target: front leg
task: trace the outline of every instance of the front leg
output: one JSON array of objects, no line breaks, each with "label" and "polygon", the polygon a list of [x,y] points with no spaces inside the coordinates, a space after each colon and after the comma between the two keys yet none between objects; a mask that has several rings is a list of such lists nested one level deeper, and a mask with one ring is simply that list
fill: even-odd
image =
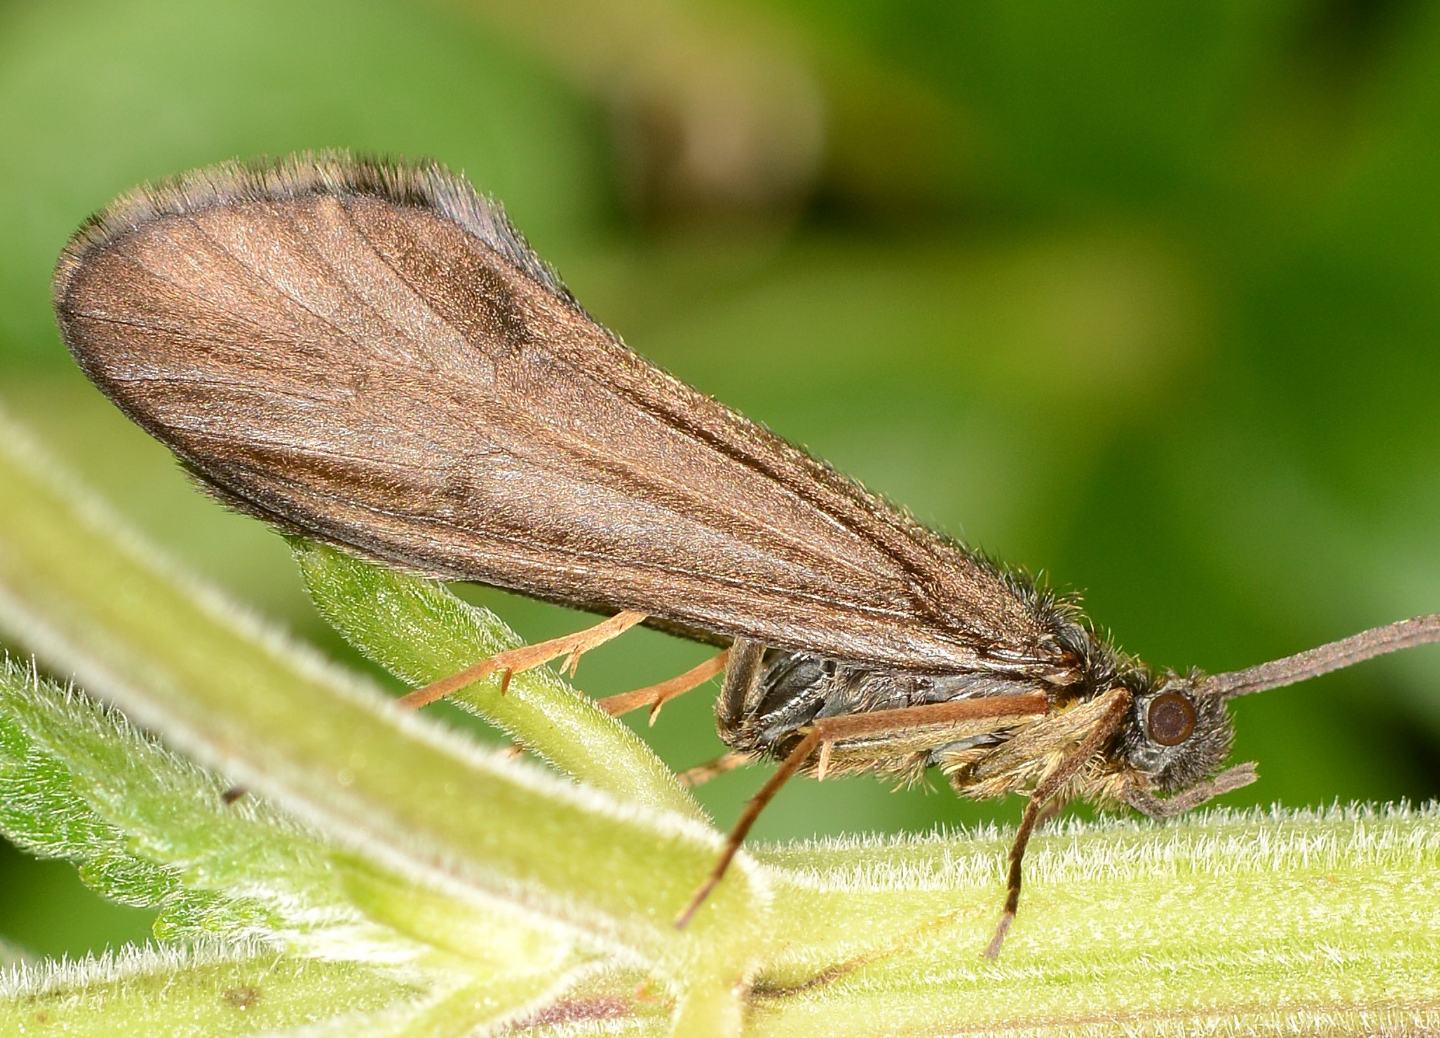
[{"label": "front leg", "polygon": [[1123,800],[1131,807],[1150,818],[1163,819],[1175,817],[1223,794],[1250,784],[1258,778],[1254,762],[1248,762],[1223,771],[1213,779],[1199,783],[1168,798],[1161,798],[1137,786],[1127,789],[1122,795]]},{"label": "front leg", "polygon": [[1044,774],[1029,797],[1008,856],[1007,889],[1003,910],[992,937],[984,952],[984,958],[992,960],[996,958],[1017,912],[1023,877],[1022,864],[1032,832],[1041,819],[1064,805],[1060,795],[1067,785],[1103,748],[1115,735],[1131,705],[1131,695],[1121,688],[1112,692],[1113,698],[1104,712],[1080,741]]}]

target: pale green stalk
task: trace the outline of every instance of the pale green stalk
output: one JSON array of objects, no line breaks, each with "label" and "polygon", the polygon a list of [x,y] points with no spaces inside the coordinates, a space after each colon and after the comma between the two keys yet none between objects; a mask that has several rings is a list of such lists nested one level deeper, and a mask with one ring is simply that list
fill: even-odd
[{"label": "pale green stalk", "polygon": [[140,949],[47,967],[22,966],[0,974],[0,1034],[103,1038],[131,1035],[153,1038],[220,1038],[297,1030],[315,1019],[315,1006],[326,1001],[346,1007],[353,1033],[362,1033],[364,1020],[422,998],[422,990],[359,965],[280,957],[263,947],[204,946],[183,951],[161,948]]}]

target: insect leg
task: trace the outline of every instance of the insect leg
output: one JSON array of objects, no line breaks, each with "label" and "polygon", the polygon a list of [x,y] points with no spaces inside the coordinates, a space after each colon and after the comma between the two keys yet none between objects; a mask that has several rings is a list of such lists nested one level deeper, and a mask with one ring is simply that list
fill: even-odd
[{"label": "insect leg", "polygon": [[812,727],[793,748],[770,778],[749,801],[729,836],[720,856],[712,870],[674,922],[677,928],[685,927],[706,898],[719,882],[761,812],[787,780],[795,774],[822,740],[820,727]]},{"label": "insect leg", "polygon": [[[875,712],[816,719],[804,732],[803,736],[787,754],[774,774],[748,802],[727,839],[718,861],[674,923],[683,928],[721,879],[762,810],[816,750],[842,739],[922,728],[984,717],[1005,717],[1044,714],[1048,707],[1047,697],[1040,693],[936,703]],[[744,649],[753,643],[736,642],[736,666],[743,659]],[[1111,716],[1112,710],[1103,717],[1102,724]],[[727,674],[727,690],[732,681]]]},{"label": "insect leg", "polygon": [[697,786],[754,760],[754,755],[750,753],[731,751],[709,762],[688,769],[679,775],[681,782],[688,787]]},{"label": "insect leg", "polygon": [[1162,799],[1145,790],[1137,788],[1126,790],[1123,796],[1125,802],[1138,811],[1152,818],[1160,819],[1178,816],[1207,801],[1232,790],[1248,785],[1258,777],[1254,763],[1245,763],[1225,770],[1211,780],[1203,782],[1170,797]]},{"label": "insect leg", "polygon": [[1003,911],[992,938],[984,952],[986,959],[996,958],[1016,914],[1022,883],[1022,862],[1033,830],[1042,816],[1048,812],[1052,800],[1080,769],[1100,751],[1122,723],[1130,706],[1131,698],[1128,693],[1119,693],[1084,738],[1043,776],[1029,798],[1009,854],[1007,893]]},{"label": "insect leg", "polygon": [[646,614],[633,611],[623,611],[590,628],[551,640],[500,652],[467,669],[411,692],[398,701],[403,705],[416,708],[422,707],[497,672],[501,674],[501,694],[507,690],[510,676],[518,672],[534,668],[562,656],[567,657],[572,673],[582,654],[610,640],[646,619]]},{"label": "insect leg", "polygon": [[675,677],[659,683],[601,699],[597,704],[615,717],[642,706],[650,706],[649,723],[653,725],[663,705],[672,699],[701,685],[725,669],[729,655],[729,649],[708,659],[697,666]]}]

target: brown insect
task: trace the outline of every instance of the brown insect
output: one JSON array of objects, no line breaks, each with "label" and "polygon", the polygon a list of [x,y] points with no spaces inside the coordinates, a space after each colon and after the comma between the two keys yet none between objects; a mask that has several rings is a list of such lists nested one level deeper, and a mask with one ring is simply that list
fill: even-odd
[{"label": "brown insect", "polygon": [[761,808],[794,772],[867,772],[909,778],[938,767],[962,796],[1029,795],[1011,851],[1005,911],[987,953],[995,955],[1017,907],[1026,842],[1042,813],[1077,797],[1169,817],[1255,779],[1253,764],[1219,770],[1233,740],[1226,700],[1440,638],[1440,615],[1401,621],[1271,663],[1220,676],[1153,670],[1101,638],[1072,603],[918,522],[785,440],[657,369],[591,318],[494,205],[439,165],[368,162],[334,153],[204,169],[121,198],[79,230],[60,258],[53,297],[63,335],[85,373],[225,503],[284,528],[420,574],[484,583],[613,616],[592,630],[506,653],[406,698],[418,706],[499,670],[504,674],[585,651],[641,621],[727,650],[676,680],[609,701],[612,710],[663,702],[724,669],[717,727],[734,760],[773,755],[782,764],[745,810],[721,859],[678,920],[685,922],[720,878]]}]

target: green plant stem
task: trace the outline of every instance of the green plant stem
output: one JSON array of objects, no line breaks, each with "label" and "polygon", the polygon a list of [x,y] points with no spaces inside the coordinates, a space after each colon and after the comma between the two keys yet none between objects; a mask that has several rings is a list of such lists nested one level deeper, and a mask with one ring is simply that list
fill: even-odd
[{"label": "green plant stem", "polygon": [[423,991],[355,964],[279,959],[266,948],[201,948],[193,956],[149,948],[72,964],[48,973],[32,968],[0,977],[0,1035],[62,1035],[66,1038],[114,1038],[121,1034],[152,1038],[221,1038],[297,1028],[313,1020],[317,1001],[328,998],[332,1004],[347,1005],[353,1015],[381,1014],[395,1006],[420,999]]},{"label": "green plant stem", "polygon": [[[844,848],[796,845],[762,857],[789,865],[777,894],[773,925],[821,934],[758,978],[771,992],[750,1017],[755,1034],[799,1034],[825,1020],[829,1035],[869,1035],[868,1021],[882,1019],[899,1033],[926,1033],[948,1021],[984,1033],[1069,1034],[1123,1019],[1131,1033],[1201,1033],[1216,1022],[1232,1028],[1218,1033],[1330,1033],[1315,1022],[1329,1019],[1336,1033],[1355,1033],[1365,1012],[1383,1012],[1400,1033],[1440,1024],[1440,815],[1433,806],[1420,811],[1204,812],[1167,825],[1122,820],[1067,825],[1037,838],[1027,859],[1027,884],[1018,920],[997,963],[978,957],[999,911],[999,869],[1008,835],[964,842],[939,839],[884,841]],[[827,963],[834,973],[827,983],[807,988]]]}]

